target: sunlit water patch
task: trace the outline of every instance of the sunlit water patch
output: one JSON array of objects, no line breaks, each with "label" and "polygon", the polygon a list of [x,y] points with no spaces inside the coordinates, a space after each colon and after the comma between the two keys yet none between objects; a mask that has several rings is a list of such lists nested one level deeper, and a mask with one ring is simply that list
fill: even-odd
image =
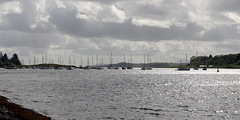
[{"label": "sunlit water patch", "polygon": [[10,70],[0,69],[0,93],[5,96],[10,98],[12,101],[58,120],[90,120],[94,119],[105,120],[148,120],[171,119],[240,119],[240,70],[236,69],[220,69],[220,72],[216,72],[216,69],[209,69],[206,71],[201,70],[195,71],[176,71],[176,69],[154,69],[150,71],[143,71],[139,69],[129,70],[75,70],[71,71],[63,70]]}]

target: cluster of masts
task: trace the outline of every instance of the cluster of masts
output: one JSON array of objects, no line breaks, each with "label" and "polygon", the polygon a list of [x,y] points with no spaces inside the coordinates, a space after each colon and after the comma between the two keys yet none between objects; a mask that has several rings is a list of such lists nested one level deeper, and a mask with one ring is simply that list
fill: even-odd
[{"label": "cluster of masts", "polygon": [[113,63],[113,59],[112,52],[109,58],[110,59],[110,63],[107,68],[108,69],[113,69],[117,70],[121,68],[121,69],[125,70],[126,69],[133,69],[133,67],[129,64],[132,63],[132,55],[130,55],[130,63],[128,60],[128,64],[126,64],[125,53],[124,56],[124,60],[123,65],[119,68],[118,66],[114,66]]},{"label": "cluster of masts", "polygon": [[145,53],[144,56],[144,64],[142,68],[140,69],[143,70],[152,70],[151,63],[151,54],[147,54],[147,59],[145,59],[146,57]]},{"label": "cluster of masts", "polygon": [[[125,53],[124,56],[123,62],[124,61],[121,66],[113,65],[113,59],[112,52],[109,58],[110,63],[107,67],[107,69],[113,69],[117,70],[121,69],[125,70],[126,69],[133,69],[132,62],[132,55],[130,55],[130,62],[129,60],[127,64],[126,61]],[[144,63],[141,69],[144,70],[152,70],[152,68],[150,64],[151,64],[151,56],[152,55],[148,54],[147,53],[147,63],[145,59],[146,57],[145,57],[146,55],[144,54]],[[100,65],[99,67],[98,62],[98,56],[96,56],[97,62],[97,66],[89,66],[89,57],[88,55],[87,62],[87,66],[83,67],[82,66],[81,64],[79,68],[82,69],[96,69],[100,70],[104,69],[104,67]],[[103,56],[101,59],[102,64],[103,66]],[[82,57],[81,60],[82,61]],[[80,63],[82,64],[82,62]],[[93,58],[92,59],[93,61]]]},{"label": "cluster of masts", "polygon": [[[83,66],[83,59],[81,56],[81,65],[78,67],[74,67],[76,66],[72,65],[72,62],[73,60],[73,64],[75,64],[75,58],[72,60],[69,56],[69,65],[66,66],[71,66],[75,68],[84,69],[96,69],[101,70],[105,68],[108,69],[124,69],[122,70],[129,69],[133,69],[133,66],[132,55],[129,56],[128,62],[126,62],[126,58],[124,53],[123,59],[123,63],[113,64],[113,56],[111,52],[111,55],[109,57],[110,64],[107,64],[109,65],[103,63],[103,56],[100,56],[96,55],[96,59],[95,63],[96,63],[94,66],[94,56],[90,56],[92,57],[91,61],[92,63],[90,66],[90,59],[88,55],[87,60],[87,65],[85,66]],[[152,70],[151,63],[151,54],[144,54],[144,63],[141,69],[144,70]],[[62,56],[58,56],[58,64],[60,65],[55,68],[43,67],[43,69],[63,69],[63,67],[61,67],[63,64],[63,58]],[[53,58],[48,60],[47,55],[42,55],[42,64],[54,64]],[[33,61],[33,66],[37,65],[39,62],[38,57],[34,56]],[[31,60],[29,58],[29,64],[31,64]],[[68,69],[67,67],[66,69]]]},{"label": "cluster of masts", "polygon": [[[51,57],[47,58],[49,57],[45,54],[46,55],[42,55],[40,58],[36,56],[33,57],[33,60],[29,59],[29,65],[45,64],[56,64],[56,63],[53,58],[49,58]],[[63,66],[64,62],[64,56],[63,58],[60,54],[60,56],[58,56],[57,60],[57,64],[62,64]],[[74,64],[75,64],[75,59],[74,57],[72,61],[70,56],[69,58],[69,65]],[[21,62],[24,66],[24,61],[22,58]]]}]

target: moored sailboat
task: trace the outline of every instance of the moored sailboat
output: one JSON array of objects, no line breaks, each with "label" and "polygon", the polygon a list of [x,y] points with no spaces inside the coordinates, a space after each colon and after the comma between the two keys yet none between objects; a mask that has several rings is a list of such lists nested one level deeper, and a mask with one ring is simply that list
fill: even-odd
[{"label": "moored sailboat", "polygon": [[145,57],[145,53],[144,55],[144,63],[141,69],[142,70],[146,70],[146,64]]},{"label": "moored sailboat", "polygon": [[178,71],[189,71],[191,69],[187,67],[187,53],[186,55],[186,67],[180,67],[179,66]]},{"label": "moored sailboat", "polygon": [[108,69],[114,69],[113,64],[112,51],[109,59],[110,59],[110,66],[109,64]]},{"label": "moored sailboat", "polygon": [[124,55],[124,62],[122,68],[124,71],[126,69],[126,65],[125,58],[125,53]]},{"label": "moored sailboat", "polygon": [[131,66],[132,62],[132,55],[130,55],[130,64],[128,61],[128,65],[127,69],[133,69],[132,64]]},{"label": "moored sailboat", "polygon": [[148,55],[147,53],[147,62],[146,64],[145,57],[145,53],[144,55],[144,64],[142,68],[140,69],[143,70],[152,70],[151,63],[151,55]]}]

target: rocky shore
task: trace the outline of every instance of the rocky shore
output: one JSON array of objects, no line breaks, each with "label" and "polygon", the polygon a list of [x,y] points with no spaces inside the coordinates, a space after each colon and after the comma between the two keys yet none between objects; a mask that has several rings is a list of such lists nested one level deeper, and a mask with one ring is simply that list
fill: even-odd
[{"label": "rocky shore", "polygon": [[5,97],[1,96],[0,97],[0,120],[51,120],[51,118],[40,114],[35,112],[32,110],[21,107],[21,106],[14,103],[9,102],[9,99]]}]

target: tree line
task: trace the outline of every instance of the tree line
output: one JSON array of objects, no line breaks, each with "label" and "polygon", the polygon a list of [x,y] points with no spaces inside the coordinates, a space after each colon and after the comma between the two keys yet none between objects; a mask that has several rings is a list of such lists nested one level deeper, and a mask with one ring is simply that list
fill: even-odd
[{"label": "tree line", "polygon": [[6,52],[3,56],[2,52],[0,52],[0,67],[13,67],[22,65],[22,64],[19,59],[18,55],[17,55],[15,52],[11,58],[8,58],[8,56]]},{"label": "tree line", "polygon": [[199,67],[199,65],[214,65],[212,66],[217,67],[234,68],[240,68],[240,53],[236,54],[232,54],[224,55],[217,55],[213,57],[212,55],[206,56],[200,56],[196,57],[196,56],[191,57],[190,61],[190,65],[195,67]]}]

